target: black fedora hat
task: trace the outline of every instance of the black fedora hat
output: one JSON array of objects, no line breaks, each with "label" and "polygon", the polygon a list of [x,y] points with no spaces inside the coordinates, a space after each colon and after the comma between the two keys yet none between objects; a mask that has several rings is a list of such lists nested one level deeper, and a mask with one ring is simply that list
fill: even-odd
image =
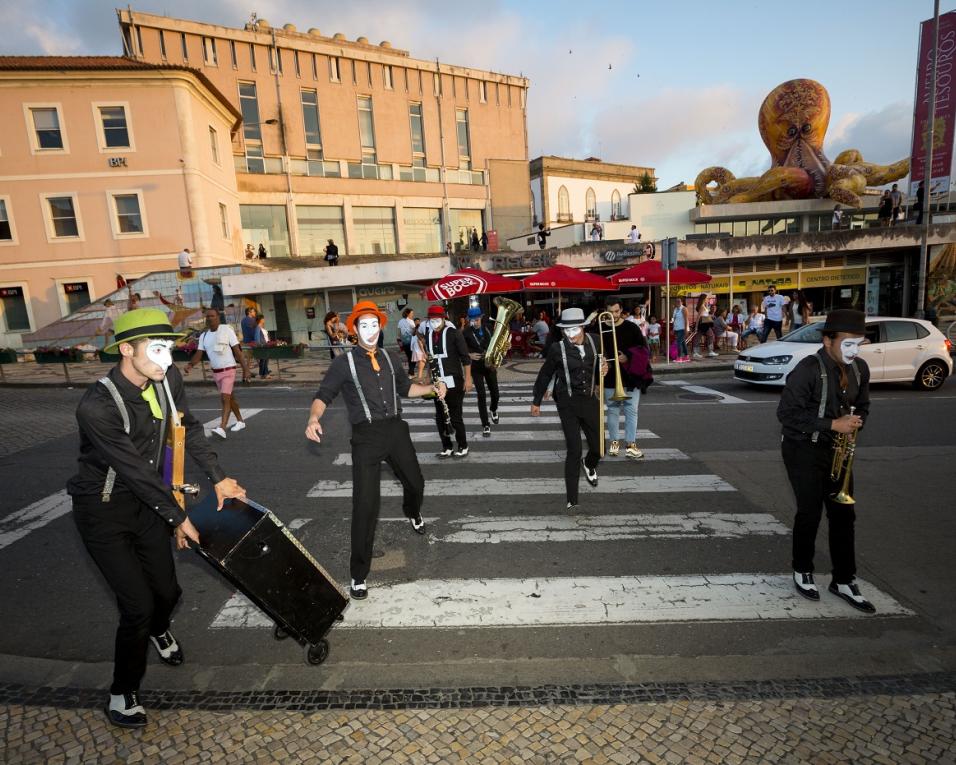
[{"label": "black fedora hat", "polygon": [[830,312],[827,316],[823,327],[821,331],[824,333],[845,333],[853,335],[865,335],[865,322],[866,318],[863,312],[851,309],[838,309]]}]

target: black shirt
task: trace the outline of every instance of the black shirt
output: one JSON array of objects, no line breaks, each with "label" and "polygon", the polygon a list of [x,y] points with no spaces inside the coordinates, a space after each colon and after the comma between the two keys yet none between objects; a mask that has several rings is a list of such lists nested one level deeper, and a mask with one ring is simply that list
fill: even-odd
[{"label": "black shirt", "polygon": [[482,323],[480,327],[475,327],[469,323],[462,332],[463,338],[470,353],[478,353],[484,355],[489,347],[493,332],[486,323]]},{"label": "black shirt", "polygon": [[[831,420],[849,413],[849,406],[855,406],[855,413],[866,421],[869,410],[869,388],[870,372],[867,363],[858,357],[855,361],[860,377],[859,387],[852,368],[833,361],[823,348],[814,356],[806,357],[798,363],[787,379],[777,411],[777,416],[782,425],[782,434],[789,439],[809,441],[813,432],[819,432],[819,440],[828,444],[832,441]],[[828,397],[823,418],[817,418],[822,392],[822,382],[817,357],[822,358],[828,377]],[[848,388],[843,393],[840,383],[840,366],[845,368]]]},{"label": "black shirt", "polygon": [[[159,444],[164,432],[162,421],[153,417],[149,404],[142,397],[142,390],[124,376],[117,365],[108,374],[124,401],[130,421],[130,435],[124,433],[122,416],[107,387],[97,382],[89,387],[79,403],[76,413],[80,434],[79,471],[67,482],[67,491],[72,496],[101,495],[104,488],[108,468],[112,467],[117,474],[112,494],[131,493],[156,512],[170,525],[177,526],[187,518],[175,500],[169,486],[162,480],[162,465],[154,464]],[[189,412],[182,377],[176,366],[169,366],[167,379],[177,407],[183,414],[182,423],[186,428],[187,451],[214,484],[226,477],[204,435],[202,424]],[[166,395],[160,388],[156,395]]]},{"label": "black shirt", "polygon": [[591,396],[595,376],[598,372],[596,365],[596,355],[586,337],[583,342],[584,354],[583,359],[578,347],[566,338],[552,344],[549,348],[534,385],[533,404],[539,407],[552,377],[555,381],[553,395],[556,405],[560,408],[568,405],[570,401],[560,347],[565,347],[573,395]]},{"label": "black shirt", "polygon": [[[393,395],[393,389],[388,362],[383,357],[388,351],[378,350],[375,356],[380,368],[377,373],[372,367],[369,353],[360,346],[354,346],[349,352],[337,356],[331,363],[314,398],[321,400],[328,406],[341,391],[347,408],[349,420],[353,425],[368,422],[352,377],[348,355],[353,357],[358,378],[373,421],[398,416],[401,411],[401,404]],[[408,397],[411,381],[406,373],[404,359],[400,363],[393,354],[389,354],[394,369],[395,390],[399,396]]]},{"label": "black shirt", "polygon": [[442,376],[451,376],[460,381],[464,379],[464,372],[463,367],[471,364],[468,348],[462,335],[458,330],[446,326],[436,332],[429,327],[423,339],[425,352],[435,357],[438,361]]},{"label": "black shirt", "polygon": [[[630,349],[639,346],[646,346],[646,342],[640,329],[634,322],[623,320],[620,324],[614,327],[614,331],[618,352],[627,356]],[[618,364],[613,363],[613,348],[607,345],[612,341],[606,324],[605,326],[605,353],[608,363],[608,372],[604,377],[603,388],[612,389],[616,386],[616,372]],[[633,389],[639,383],[625,372],[621,376],[625,388]],[[599,345],[599,340],[594,332],[595,343]]]}]

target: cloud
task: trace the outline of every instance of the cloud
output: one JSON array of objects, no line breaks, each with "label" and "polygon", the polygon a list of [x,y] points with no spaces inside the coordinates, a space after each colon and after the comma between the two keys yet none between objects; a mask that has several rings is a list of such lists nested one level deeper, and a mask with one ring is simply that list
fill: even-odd
[{"label": "cloud", "polygon": [[839,117],[829,130],[825,146],[827,155],[832,159],[843,150],[850,149],[858,149],[866,161],[882,164],[888,164],[909,156],[912,125],[912,105],[905,102],[895,102],[876,110],[862,114],[848,113]]}]

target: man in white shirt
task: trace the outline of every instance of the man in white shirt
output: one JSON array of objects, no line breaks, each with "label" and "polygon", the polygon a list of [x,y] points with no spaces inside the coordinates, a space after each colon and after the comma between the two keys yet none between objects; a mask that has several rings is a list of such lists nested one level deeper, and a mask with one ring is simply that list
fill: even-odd
[{"label": "man in white shirt", "polygon": [[639,242],[641,236],[639,231],[636,225],[633,225],[627,235],[626,241],[630,244],[635,244]]},{"label": "man in white shirt", "polygon": [[179,252],[178,261],[180,271],[190,271],[193,266],[193,260],[189,249],[184,247],[180,254]]},{"label": "man in white shirt", "polygon": [[243,373],[243,382],[248,382],[250,373],[235,332],[231,326],[221,323],[218,310],[210,308],[206,312],[207,330],[200,335],[196,352],[184,369],[184,374],[189,374],[193,367],[201,361],[203,352],[208,356],[214,380],[220,393],[222,404],[222,413],[220,426],[212,429],[213,433],[224,439],[228,436],[225,430],[231,414],[235,415],[237,422],[230,428],[234,433],[246,428],[234,391],[237,365],[241,366]]},{"label": "man in white shirt", "polygon": [[412,361],[412,348],[411,344],[415,334],[414,313],[413,309],[406,307],[402,313],[402,318],[398,323],[399,339],[408,362],[409,376],[414,376],[415,370],[415,362]]},{"label": "man in white shirt", "polygon": [[768,289],[768,293],[763,299],[761,306],[762,311],[766,314],[766,319],[760,337],[760,343],[766,342],[771,330],[773,330],[778,341],[782,336],[782,326],[785,307],[789,301],[786,297],[778,294],[775,286],[771,285]]}]

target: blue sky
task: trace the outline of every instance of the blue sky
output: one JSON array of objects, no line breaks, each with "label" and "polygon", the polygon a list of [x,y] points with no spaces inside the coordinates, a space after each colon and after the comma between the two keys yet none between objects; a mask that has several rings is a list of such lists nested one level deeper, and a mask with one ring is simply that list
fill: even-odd
[{"label": "blue sky", "polygon": [[[654,166],[662,187],[689,181],[706,165],[723,164],[739,176],[762,172],[770,163],[755,126],[759,103],[774,86],[788,79],[807,77],[819,80],[830,92],[833,109],[826,149],[831,158],[845,148],[859,148],[869,161],[888,163],[908,155],[919,22],[932,16],[932,0],[802,0],[798,3],[775,0],[638,0],[600,3],[486,0],[480,3],[385,0],[274,0],[141,0],[133,9],[241,27],[253,9],[276,26],[290,21],[302,29],[314,26],[329,34],[341,32],[351,39],[364,35],[374,42],[386,39],[415,56],[528,76],[532,82],[528,105],[529,155],[552,154]],[[6,30],[0,52],[8,54],[119,54],[120,47],[113,2],[93,0],[0,0]],[[941,12],[956,10],[956,0],[942,0]]]}]

